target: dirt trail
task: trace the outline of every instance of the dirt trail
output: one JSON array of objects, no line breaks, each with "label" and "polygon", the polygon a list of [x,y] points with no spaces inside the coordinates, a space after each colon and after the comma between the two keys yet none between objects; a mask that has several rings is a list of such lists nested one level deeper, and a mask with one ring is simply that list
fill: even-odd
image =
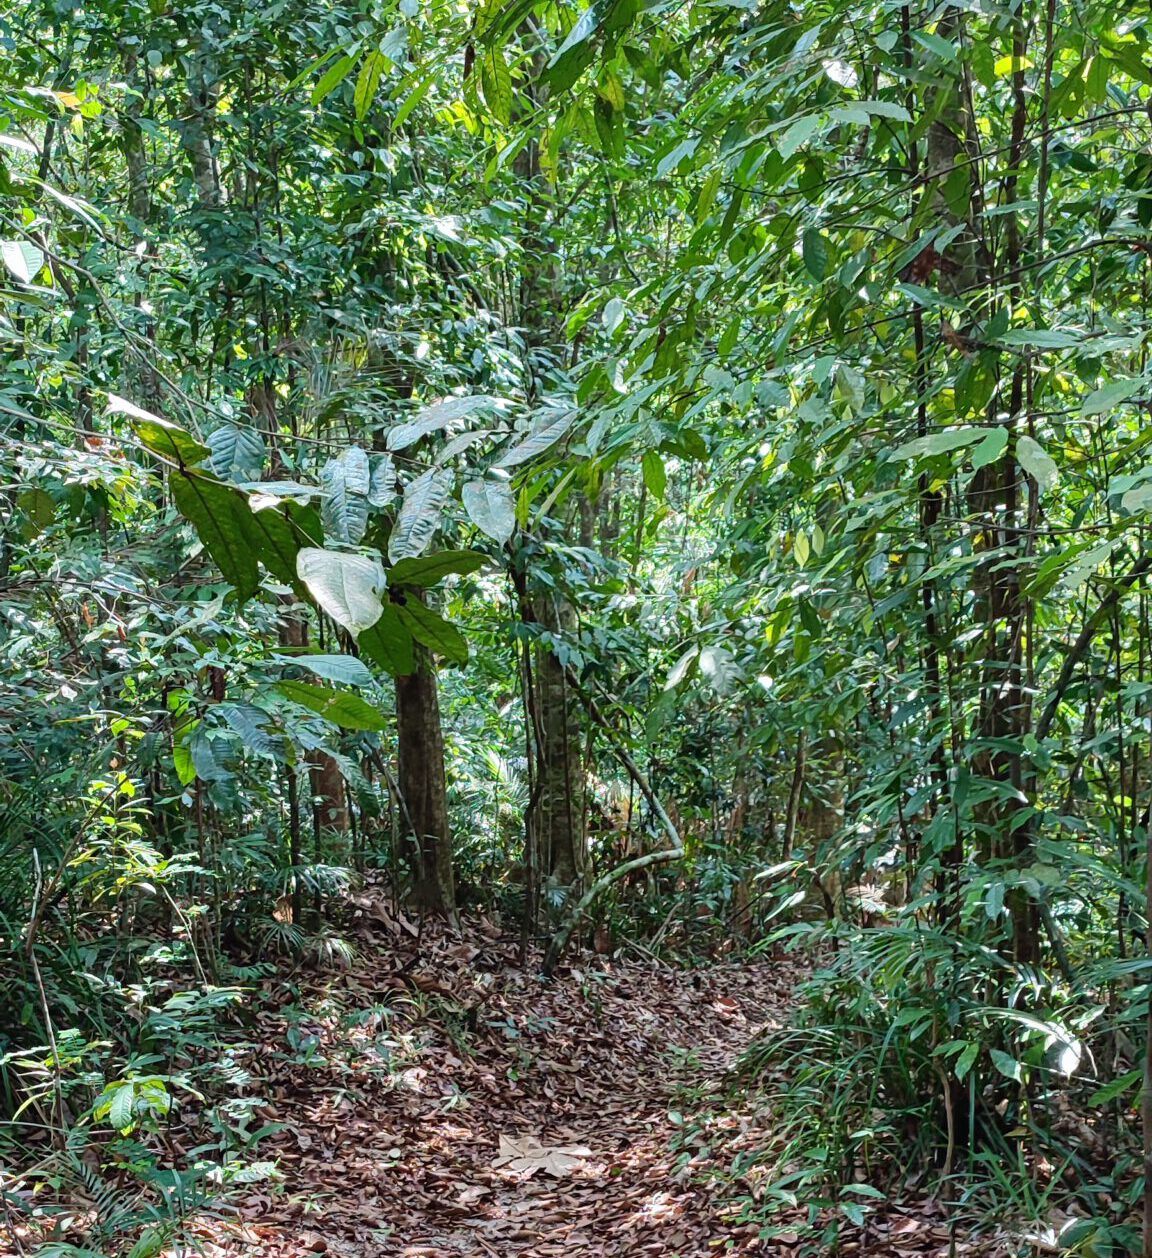
[{"label": "dirt trail", "polygon": [[295,1011],[262,1015],[261,1038],[269,1047],[250,1065],[270,1103],[260,1116],[284,1128],[260,1146],[260,1157],[276,1157],[285,1180],[275,1191],[258,1185],[241,1206],[242,1228],[214,1230],[209,1251],[283,1257],[322,1252],[346,1258],[435,1258],[464,1255],[529,1258],[760,1253],[756,1226],[733,1224],[735,1188],[706,1185],[714,1138],[741,1121],[719,1112],[703,1123],[730,1067],[757,1028],[780,1018],[795,978],[774,962],[719,966],[689,974],[646,960],[578,963],[547,984],[515,961],[515,948],[490,932],[416,940],[364,930],[369,947],[351,973],[310,982]]}]

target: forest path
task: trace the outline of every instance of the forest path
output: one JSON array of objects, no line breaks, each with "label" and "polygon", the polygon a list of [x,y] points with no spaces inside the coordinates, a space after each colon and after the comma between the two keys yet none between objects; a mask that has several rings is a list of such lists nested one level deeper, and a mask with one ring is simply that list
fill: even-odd
[{"label": "forest path", "polygon": [[208,1252],[286,1257],[319,1252],[346,1258],[449,1258],[460,1255],[536,1258],[631,1255],[691,1258],[714,1253],[761,1253],[757,1226],[732,1223],[739,1187],[728,1184],[716,1146],[738,1137],[749,1121],[727,1113],[720,1101],[727,1073],[758,1028],[780,1020],[797,977],[790,966],[767,960],[683,972],[652,961],[583,957],[545,984],[532,965],[518,966],[515,947],[482,923],[458,938],[442,933],[416,941],[382,905],[365,912],[362,954],[349,973],[308,980],[294,1007],[260,1015],[263,1051],[249,1064],[269,1102],[260,1115],[284,1128],[260,1145],[258,1157],[276,1157],[284,1182],[273,1192],[258,1184],[241,1204],[242,1229],[206,1237]]}]

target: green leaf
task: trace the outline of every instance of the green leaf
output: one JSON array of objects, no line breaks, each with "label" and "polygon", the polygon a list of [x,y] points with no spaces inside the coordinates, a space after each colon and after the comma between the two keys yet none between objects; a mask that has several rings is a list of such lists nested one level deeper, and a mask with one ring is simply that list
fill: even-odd
[{"label": "green leaf", "polygon": [[135,1085],[130,1082],[122,1082],[115,1085],[108,1113],[109,1124],[123,1134],[130,1132],[135,1126]]},{"label": "green leaf", "polygon": [[375,624],[360,634],[357,644],[360,651],[386,672],[394,676],[409,675],[415,671],[415,661],[412,636],[400,620],[395,605],[389,602],[384,605],[381,616]]},{"label": "green leaf", "polygon": [[195,781],[197,774],[188,743],[182,739],[175,739],[173,745],[173,766],[180,784],[186,787]]},{"label": "green leaf", "polygon": [[0,258],[7,269],[17,280],[26,285],[31,285],[44,266],[45,258],[43,251],[26,241],[0,240]]},{"label": "green leaf", "polygon": [[369,490],[367,496],[368,504],[373,507],[385,506],[395,494],[397,480],[393,460],[389,454],[375,454],[370,457],[370,475]]},{"label": "green leaf", "polygon": [[463,487],[461,495],[466,514],[480,530],[502,546],[511,538],[516,526],[515,504],[508,482],[503,480],[485,479],[468,481]]},{"label": "green leaf", "polygon": [[1141,377],[1132,377],[1111,382],[1091,392],[1084,400],[1081,410],[1083,416],[1092,416],[1107,413],[1141,390],[1146,381]]},{"label": "green leaf", "polygon": [[452,423],[506,405],[502,399],[487,394],[444,398],[421,409],[413,420],[396,426],[389,430],[386,442],[389,451],[402,451],[423,437],[443,429]]},{"label": "green leaf", "polygon": [[375,99],[383,71],[390,64],[390,60],[380,51],[374,50],[367,55],[361,67],[354,91],[354,105],[355,115],[358,121],[363,121]]},{"label": "green leaf", "polygon": [[385,573],[378,559],[356,554],[347,554],[326,549],[308,547],[300,550],[297,557],[297,574],[319,607],[355,637],[376,623],[384,610],[381,598],[386,587]]},{"label": "green leaf", "polygon": [[957,1079],[962,1081],[967,1075],[976,1061],[980,1051],[980,1045],[976,1043],[968,1043],[958,1057],[954,1067],[954,1072]]},{"label": "green leaf", "polygon": [[816,115],[807,115],[797,119],[783,132],[776,145],[781,157],[787,160],[815,134],[820,125],[820,118]]},{"label": "green leaf", "polygon": [[1011,329],[1001,334],[997,339],[999,344],[1013,348],[1038,349],[1064,349],[1078,347],[1084,345],[1084,334],[1043,329]]},{"label": "green leaf", "polygon": [[662,501],[665,496],[667,477],[664,461],[658,452],[649,450],[642,457],[642,475],[645,486],[652,495]]},{"label": "green leaf", "polygon": [[1114,1100],[1140,1083],[1143,1077],[1143,1069],[1135,1069],[1113,1080],[1093,1094],[1089,1099],[1089,1105],[1094,1106],[1104,1105]]},{"label": "green leaf", "polygon": [[891,452],[890,459],[894,461],[919,459],[948,453],[972,444],[981,438],[986,430],[979,428],[971,428],[948,429],[911,440],[899,446]]},{"label": "green leaf", "polygon": [[1025,472],[1033,478],[1040,489],[1051,489],[1058,482],[1058,467],[1041,445],[1028,435],[1021,435],[1016,442],[1016,459]]},{"label": "green leaf", "polygon": [[320,506],[326,536],[341,542],[354,545],[361,541],[367,528],[371,485],[371,473],[368,455],[362,448],[352,446],[327,462],[320,473],[320,483],[325,495]]},{"label": "green leaf", "polygon": [[1002,457],[1008,445],[1009,433],[1006,427],[996,427],[987,431],[987,435],[983,438],[972,453],[971,462],[974,470],[979,470],[984,467],[995,463]]},{"label": "green leaf", "polygon": [[348,75],[356,63],[356,57],[352,55],[345,55],[336,60],[326,71],[314,87],[311,96],[311,103],[315,106],[320,104]]},{"label": "green leaf", "polygon": [[269,572],[280,581],[290,586],[297,586],[297,556],[301,545],[297,532],[287,515],[272,506],[253,507],[249,498],[248,510],[243,517],[243,527],[256,556]]},{"label": "green leaf", "polygon": [[802,256],[805,266],[812,277],[821,282],[827,274],[830,258],[829,243],[827,239],[818,229],[808,227],[802,235]]},{"label": "green leaf", "polygon": [[418,600],[410,597],[404,604],[393,604],[400,622],[415,639],[447,659],[460,664],[468,663],[469,651],[466,641],[458,629]]},{"label": "green leaf", "polygon": [[256,556],[251,545],[249,533],[249,511],[246,500],[240,492],[213,479],[182,469],[173,471],[170,477],[170,487],[176,507],[190,523],[226,580],[232,584],[242,604],[258,589],[259,579]]},{"label": "green leaf", "polygon": [[180,426],[149,412],[114,394],[109,394],[107,413],[126,415],[130,420],[133,430],[144,446],[154,454],[184,466],[194,466],[204,461],[210,455],[210,449]]},{"label": "green leaf", "polygon": [[481,77],[485,102],[496,120],[505,125],[511,122],[512,110],[512,89],[511,76],[501,47],[494,42],[484,53],[481,65]]},{"label": "green leaf", "polygon": [[258,755],[273,758],[281,758],[283,751],[283,743],[281,738],[268,732],[265,726],[270,718],[266,712],[250,704],[227,702],[218,705],[217,710],[232,730],[239,735],[246,750]]},{"label": "green leaf", "polygon": [[544,79],[557,92],[567,90],[591,62],[595,51],[594,41],[599,29],[606,6],[602,0],[598,0],[581,14],[566,38],[546,65]]},{"label": "green leaf", "polygon": [[436,468],[423,473],[408,484],[389,539],[388,556],[393,563],[420,555],[428,546],[440,525],[442,512],[451,491],[453,475],[450,471]]},{"label": "green leaf", "polygon": [[266,453],[263,438],[259,432],[248,426],[225,424],[214,430],[208,437],[206,443],[210,452],[206,460],[208,468],[219,478],[235,482],[253,481],[258,478],[262,469]]},{"label": "green leaf", "polygon": [[699,645],[693,645],[684,652],[670,671],[663,687],[665,691],[673,689],[681,683],[688,675],[691,669],[696,662],[700,652]]},{"label": "green leaf", "polygon": [[326,680],[346,685],[367,686],[375,682],[372,673],[361,660],[349,655],[313,654],[303,653],[298,655],[277,654],[272,658],[279,663],[298,666]]},{"label": "green leaf", "polygon": [[864,1225],[866,1218],[865,1210],[859,1203],[853,1202],[843,1201],[839,1203],[839,1209],[848,1220],[856,1226],[861,1227]]},{"label": "green leaf", "polygon": [[388,727],[388,719],[375,707],[357,695],[297,680],[283,680],[276,683],[274,688],[282,696],[297,704],[315,712],[326,720],[344,729],[382,731]]},{"label": "green leaf", "polygon": [[543,453],[565,436],[577,418],[578,410],[547,407],[529,435],[505,453],[492,465],[497,468],[506,469],[517,466]]},{"label": "green leaf", "polygon": [[990,1050],[991,1060],[998,1071],[1005,1076],[1018,1082],[1022,1081],[1023,1075],[1023,1067],[1021,1063],[1003,1051],[994,1048]]},{"label": "green leaf", "polygon": [[446,576],[452,574],[466,575],[476,571],[487,564],[489,560],[487,556],[476,551],[462,550],[446,550],[425,557],[401,560],[388,571],[389,586],[394,587],[405,585],[427,587],[435,584]]}]

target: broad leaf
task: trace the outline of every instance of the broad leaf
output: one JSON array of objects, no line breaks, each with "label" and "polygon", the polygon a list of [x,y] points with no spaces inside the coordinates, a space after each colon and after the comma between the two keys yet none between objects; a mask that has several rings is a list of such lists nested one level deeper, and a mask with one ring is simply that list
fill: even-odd
[{"label": "broad leaf", "polygon": [[343,729],[381,731],[388,727],[388,720],[378,709],[359,696],[306,682],[293,680],[283,680],[275,684],[276,691],[289,700],[313,711]]},{"label": "broad leaf", "polygon": [[574,423],[578,413],[575,409],[549,407],[545,409],[540,419],[529,435],[499,458],[492,466],[505,469],[517,466],[543,453],[565,436]]},{"label": "broad leaf", "polygon": [[210,452],[206,461],[213,474],[223,479],[235,482],[254,481],[261,472],[266,454],[264,440],[259,432],[248,426],[225,424],[210,433],[206,442]]},{"label": "broad leaf", "polygon": [[297,573],[320,608],[355,637],[376,623],[383,611],[381,599],[386,587],[386,577],[379,560],[365,556],[309,547],[301,549],[297,557]]},{"label": "broad leaf", "polygon": [[37,247],[26,241],[7,240],[0,242],[0,258],[9,272],[23,284],[31,285],[45,265],[45,254]]},{"label": "broad leaf", "polygon": [[391,429],[388,434],[386,443],[390,451],[402,451],[424,437],[441,430],[454,422],[500,405],[500,399],[487,395],[470,395],[462,397],[448,397],[433,403],[419,411],[414,419]]},{"label": "broad leaf", "polygon": [[181,469],[171,473],[170,486],[175,504],[182,515],[190,522],[225,579],[233,585],[241,602],[250,597],[260,585],[257,562],[249,533],[250,513],[246,501],[240,492],[213,479]]},{"label": "broad leaf", "polygon": [[440,524],[442,511],[449,498],[454,474],[444,469],[432,469],[419,476],[406,487],[403,500],[389,539],[388,556],[393,563],[420,555],[429,545]]},{"label": "broad leaf", "polygon": [[1058,467],[1041,445],[1028,435],[1023,435],[1018,438],[1016,445],[1016,457],[1021,466],[1036,482],[1041,489],[1051,489],[1058,480]]},{"label": "broad leaf", "polygon": [[974,470],[979,470],[984,467],[996,463],[1003,455],[1008,446],[1009,432],[1005,426],[989,429],[972,453],[971,463]]},{"label": "broad leaf", "polygon": [[379,621],[359,635],[357,645],[362,654],[393,676],[409,675],[416,669],[412,635],[399,618],[396,606],[389,602],[384,605]]},{"label": "broad leaf", "polygon": [[351,655],[313,654],[303,653],[299,655],[290,655],[278,654],[273,657],[276,662],[295,665],[327,680],[341,684],[357,686],[367,686],[372,684],[374,680],[372,673],[359,659]]},{"label": "broad leaf", "polygon": [[466,575],[476,571],[489,562],[488,557],[478,552],[463,550],[450,550],[419,558],[401,560],[388,571],[389,586],[409,585],[427,587],[435,584],[446,576],[452,574]]},{"label": "broad leaf", "polygon": [[396,492],[397,480],[392,458],[388,455],[375,454],[370,457],[370,479],[367,497],[368,504],[373,507],[381,507],[390,502]]},{"label": "broad leaf", "polygon": [[287,585],[294,586],[298,583],[297,558],[301,543],[296,530],[287,515],[272,505],[254,506],[250,498],[242,518],[244,530],[257,557],[271,574]]},{"label": "broad leaf", "polygon": [[184,466],[194,466],[204,461],[210,454],[209,448],[181,427],[153,414],[114,394],[109,394],[108,413],[124,414],[130,419],[133,429],[143,445],[154,454]]},{"label": "broad leaf", "polygon": [[481,531],[501,545],[505,544],[513,535],[516,525],[515,504],[508,481],[489,479],[467,481],[462,490],[462,499],[465,510],[471,520]]},{"label": "broad leaf", "polygon": [[466,641],[458,629],[415,598],[409,598],[404,604],[394,604],[400,622],[415,639],[447,659],[460,664],[468,663],[469,651]]},{"label": "broad leaf", "polygon": [[973,427],[972,428],[950,429],[916,438],[897,447],[890,455],[891,460],[911,460],[948,453],[972,444],[981,439],[987,430]]},{"label": "broad leaf", "polygon": [[218,705],[217,710],[229,726],[239,735],[246,750],[258,755],[279,759],[283,754],[283,739],[278,735],[270,734],[266,728],[269,718],[267,713],[251,704],[227,702]]},{"label": "broad leaf", "polygon": [[359,447],[351,447],[326,463],[320,474],[321,486],[325,494],[321,509],[326,536],[354,546],[361,541],[367,528],[371,479],[370,465],[367,453]]},{"label": "broad leaf", "polygon": [[1095,390],[1086,397],[1082,405],[1081,412],[1084,416],[1090,416],[1104,414],[1121,404],[1141,390],[1145,383],[1143,377],[1133,377],[1114,381]]}]

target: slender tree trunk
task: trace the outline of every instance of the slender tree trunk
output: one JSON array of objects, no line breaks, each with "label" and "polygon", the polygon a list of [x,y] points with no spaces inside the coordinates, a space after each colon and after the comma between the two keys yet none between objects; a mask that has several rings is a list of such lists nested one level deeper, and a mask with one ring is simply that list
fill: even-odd
[{"label": "slender tree trunk", "polygon": [[[541,873],[556,888],[580,890],[584,879],[586,860],[585,787],[581,728],[577,699],[569,693],[564,663],[548,644],[536,649],[533,692],[537,708],[533,724],[536,737],[536,785],[532,823]],[[534,137],[522,147],[515,160],[516,174],[530,186],[523,241],[524,257],[517,314],[528,350],[553,342],[556,303],[556,259],[548,244],[546,228],[552,189],[540,167],[538,144]],[[556,589],[534,599],[522,598],[522,614],[556,637],[572,636],[577,628],[575,609]],[[532,60],[532,77],[525,93],[536,106],[543,95],[537,85],[546,63],[543,51],[536,48]],[[567,532],[591,519],[589,513],[574,506],[566,517]],[[523,25],[520,36],[529,44],[540,43],[530,24]],[[536,396],[534,365],[530,357],[527,363],[530,396]]]},{"label": "slender tree trunk", "polygon": [[401,813],[411,846],[414,876],[413,899],[418,907],[454,918],[456,913],[451,838],[447,803],[443,739],[435,669],[428,649],[416,644],[416,672],[396,678],[398,749],[398,786],[405,806]]},{"label": "slender tree trunk", "polygon": [[[535,693],[539,709],[540,745],[537,750],[537,784],[535,833],[538,837],[543,871],[555,886],[567,888],[582,884],[586,863],[585,788],[581,730],[563,666],[555,652],[545,646],[537,649]],[[565,600],[538,599],[537,618],[547,631],[559,634],[571,634],[577,625],[574,609]]]}]

